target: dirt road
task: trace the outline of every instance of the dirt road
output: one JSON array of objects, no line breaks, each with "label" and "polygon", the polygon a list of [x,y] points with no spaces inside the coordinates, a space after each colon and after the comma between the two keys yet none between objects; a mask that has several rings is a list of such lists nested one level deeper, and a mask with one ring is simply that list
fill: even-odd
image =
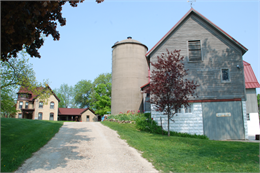
[{"label": "dirt road", "polygon": [[128,146],[128,145],[125,141],[121,140],[116,132],[98,122],[77,122],[66,122],[61,128],[59,132],[49,142],[22,165],[16,172],[72,172],[124,172],[157,172],[148,161],[141,157],[137,150]]}]

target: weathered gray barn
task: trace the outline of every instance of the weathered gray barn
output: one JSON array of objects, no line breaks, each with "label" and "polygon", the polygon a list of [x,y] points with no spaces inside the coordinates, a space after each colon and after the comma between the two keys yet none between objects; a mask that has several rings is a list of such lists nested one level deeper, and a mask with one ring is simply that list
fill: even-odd
[{"label": "weathered gray barn", "polygon": [[[166,48],[171,51],[181,49],[181,53],[185,58],[183,64],[189,71],[188,79],[197,81],[200,86],[197,90],[198,98],[190,100],[191,105],[191,109],[181,109],[179,116],[174,117],[175,121],[170,123],[170,130],[180,132],[184,132],[194,134],[205,134],[211,139],[215,140],[238,139],[248,139],[246,112],[246,95],[242,54],[246,53],[247,49],[233,38],[198,12],[191,8],[183,17],[146,55],[148,63],[157,61],[156,57],[166,52]],[[163,119],[163,128],[167,129],[167,117],[160,112],[156,112],[152,106],[151,113],[154,120],[159,122],[161,116]],[[149,66],[152,74],[153,67]]]}]

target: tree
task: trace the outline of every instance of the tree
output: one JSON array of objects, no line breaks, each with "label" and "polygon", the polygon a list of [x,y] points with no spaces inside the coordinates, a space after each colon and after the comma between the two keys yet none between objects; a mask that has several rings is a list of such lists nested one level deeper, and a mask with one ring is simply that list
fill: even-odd
[{"label": "tree", "polygon": [[[43,45],[44,41],[40,34],[47,36],[51,34],[54,40],[60,40],[60,33],[56,30],[57,24],[57,20],[61,26],[66,25],[66,19],[62,17],[62,12],[61,14],[62,7],[67,1],[61,1],[55,0],[57,1],[1,1],[1,60],[5,61],[13,57],[17,57],[17,53],[23,49],[23,45],[25,48],[27,53],[32,57],[41,57],[38,51],[39,48]],[[70,5],[73,7],[77,7],[77,3],[79,3],[79,1],[69,1]],[[96,0],[97,4],[102,2],[105,0]],[[80,0],[81,3],[84,0]]]},{"label": "tree", "polygon": [[[95,88],[100,84],[105,84],[108,91],[109,91],[110,91],[110,99],[111,97],[111,89],[112,77],[111,73],[102,73],[104,74],[100,74],[97,78],[96,77],[93,83],[92,84],[92,91],[90,96],[91,98],[90,102],[90,106],[93,110],[94,108],[94,103],[98,101],[98,99],[96,97],[96,92]],[[109,92],[106,92],[108,93],[109,93]]]},{"label": "tree", "polygon": [[76,104],[75,106],[74,97],[74,91],[73,87],[68,85],[69,84],[62,84],[59,89],[55,89],[54,92],[59,99],[60,99],[59,108],[77,108]]},{"label": "tree", "polygon": [[96,114],[102,115],[106,114],[106,113],[111,111],[111,83],[106,84],[108,85],[104,84],[99,84],[98,86],[94,88],[95,92],[95,97],[96,101],[92,104],[94,104],[94,109]]},{"label": "tree", "polygon": [[75,104],[77,104],[79,108],[86,108],[90,106],[90,96],[92,92],[92,84],[90,80],[82,80],[78,82],[74,87],[74,96]]},{"label": "tree", "polygon": [[154,68],[151,73],[150,80],[151,80],[150,85],[145,92],[150,94],[150,103],[154,105],[156,111],[164,112],[167,116],[168,124],[168,136],[170,136],[169,122],[171,119],[174,123],[173,117],[179,108],[183,106],[186,108],[189,106],[188,100],[196,95],[195,91],[198,86],[194,81],[190,81],[184,78],[189,74],[187,72],[188,70],[184,68],[184,64],[182,62],[184,58],[182,55],[180,58],[180,50],[174,50],[173,52],[169,52],[166,48],[167,54],[162,53],[161,56],[157,56],[157,62],[151,64]]},{"label": "tree", "polygon": [[13,115],[17,112],[15,105],[15,99],[11,96],[13,95],[13,91],[9,89],[6,88],[1,90],[1,116],[4,117],[6,116],[9,117]]}]

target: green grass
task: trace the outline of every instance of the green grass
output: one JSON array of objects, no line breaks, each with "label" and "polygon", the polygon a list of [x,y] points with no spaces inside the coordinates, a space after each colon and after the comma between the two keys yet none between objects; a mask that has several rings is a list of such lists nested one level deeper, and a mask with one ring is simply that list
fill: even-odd
[{"label": "green grass", "polygon": [[24,161],[32,156],[32,153],[36,152],[48,142],[59,130],[59,129],[63,124],[63,122],[57,121],[32,120],[25,119],[1,118],[1,172],[10,172],[14,171],[19,168]]},{"label": "green grass", "polygon": [[236,172],[259,172],[259,143],[240,142],[218,141],[190,138],[186,137],[166,136],[144,132],[137,130],[134,124],[120,124],[113,122],[104,121],[101,123],[117,131],[122,139],[127,140],[128,144],[138,150],[143,152],[142,156],[152,163],[156,169],[165,172]]}]

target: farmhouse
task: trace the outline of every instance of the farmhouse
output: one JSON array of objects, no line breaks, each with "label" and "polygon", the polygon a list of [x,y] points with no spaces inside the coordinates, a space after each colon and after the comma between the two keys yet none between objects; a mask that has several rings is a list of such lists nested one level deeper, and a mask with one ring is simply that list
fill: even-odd
[{"label": "farmhouse", "polygon": [[[16,107],[17,111],[18,111],[15,117],[16,118],[20,118],[40,120],[50,120],[59,121],[57,120],[66,121],[92,122],[101,121],[101,117],[99,115],[95,115],[94,111],[88,108],[81,109],[75,108],[58,108],[58,104],[60,101],[59,99],[48,85],[44,88],[40,87],[35,89],[39,90],[39,95],[34,95],[33,92],[29,91],[27,88],[21,87],[18,93],[17,92],[18,96]],[[46,92],[46,90],[48,90],[50,94],[48,99],[44,101],[44,100],[43,100],[39,98],[40,94]],[[46,102],[44,102],[47,101],[47,105]]]},{"label": "farmhouse", "polygon": [[60,102],[59,98],[58,98],[48,85],[44,88],[40,87],[36,89],[41,92],[38,93],[42,93],[49,89],[50,93],[51,93],[46,104],[41,100],[39,99],[39,95],[35,95],[30,91],[27,88],[21,87],[17,94],[18,94],[18,98],[17,101],[16,108],[18,111],[15,117],[16,118],[34,119],[43,120],[53,120],[57,121],[58,113],[58,102]]},{"label": "farmhouse", "polygon": [[[184,56],[184,64],[185,68],[189,69],[187,79],[197,81],[200,86],[197,88],[198,98],[190,98],[191,107],[187,109],[183,108],[178,111],[177,116],[174,117],[175,122],[170,122],[170,130],[173,131],[195,134],[205,134],[211,139],[215,140],[238,139],[248,139],[247,114],[247,107],[246,102],[247,92],[249,95],[251,90],[245,90],[244,69],[244,64],[242,56],[248,51],[245,47],[209,20],[192,8],[191,8],[169,32],[145,55],[152,74],[153,66],[150,66],[150,62],[156,62],[158,56],[166,52],[166,48],[171,51],[176,49],[181,51],[181,55]],[[160,112],[156,112],[151,104],[151,112],[153,119],[160,124],[160,116],[163,119],[162,124],[165,130],[167,127],[167,122],[166,115]],[[148,101],[150,95],[142,97]],[[142,89],[150,84],[142,85]],[[144,104],[144,109],[148,106]]]}]

